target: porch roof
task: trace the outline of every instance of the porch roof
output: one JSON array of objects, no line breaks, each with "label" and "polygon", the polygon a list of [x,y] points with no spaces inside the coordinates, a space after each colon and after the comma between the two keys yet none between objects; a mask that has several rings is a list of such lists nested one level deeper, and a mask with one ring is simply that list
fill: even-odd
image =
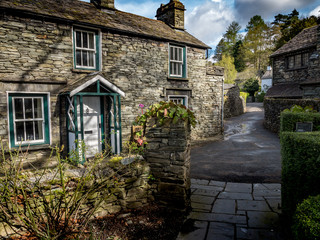
[{"label": "porch roof", "polygon": [[120,96],[125,97],[125,93],[119,88],[110,82],[106,79],[105,78],[101,72],[96,72],[94,73],[88,74],[88,75],[62,88],[59,92],[60,94],[69,93],[71,97],[98,81],[100,81],[100,85],[101,84],[109,89],[115,93],[118,93]]},{"label": "porch roof", "polygon": [[276,98],[302,98],[303,94],[303,92],[300,88],[300,84],[298,83],[287,83],[285,84],[280,84],[272,86],[267,92],[265,96],[265,97]]}]

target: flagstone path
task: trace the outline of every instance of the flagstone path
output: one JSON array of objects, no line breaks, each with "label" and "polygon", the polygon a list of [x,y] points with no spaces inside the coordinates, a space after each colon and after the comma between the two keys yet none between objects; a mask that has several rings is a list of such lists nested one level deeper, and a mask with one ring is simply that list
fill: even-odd
[{"label": "flagstone path", "polygon": [[192,210],[184,224],[177,240],[210,240],[259,239],[264,240],[281,239],[279,232],[279,219],[281,199],[281,185],[276,183],[265,183],[261,184],[257,183],[237,183],[208,180],[192,179],[192,189],[191,202]]}]

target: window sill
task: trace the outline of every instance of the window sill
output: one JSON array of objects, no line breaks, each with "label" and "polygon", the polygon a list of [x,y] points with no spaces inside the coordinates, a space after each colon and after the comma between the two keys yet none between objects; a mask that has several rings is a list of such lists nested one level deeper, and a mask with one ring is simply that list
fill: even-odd
[{"label": "window sill", "polygon": [[190,81],[186,78],[172,77],[167,77],[167,80],[171,81],[169,80],[180,81]]},{"label": "window sill", "polygon": [[11,147],[11,149],[18,149],[18,148],[22,150],[23,151],[28,150],[32,151],[39,150],[48,150],[50,149],[50,145],[48,144],[38,144],[40,145],[36,145],[22,146],[21,147],[19,146]]},{"label": "window sill", "polygon": [[72,72],[77,73],[88,73],[89,74],[94,72],[98,72],[98,70],[94,69],[93,70],[83,69],[77,69],[73,68],[72,71]]},{"label": "window sill", "polygon": [[305,67],[292,68],[288,69],[290,68],[286,68],[286,71],[292,71],[299,70],[303,70],[308,68],[308,66],[303,66]]}]

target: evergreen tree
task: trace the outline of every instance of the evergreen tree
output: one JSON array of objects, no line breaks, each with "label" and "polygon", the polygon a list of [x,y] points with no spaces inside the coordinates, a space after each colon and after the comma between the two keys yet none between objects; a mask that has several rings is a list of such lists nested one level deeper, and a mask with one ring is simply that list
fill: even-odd
[{"label": "evergreen tree", "polygon": [[235,45],[233,49],[234,64],[237,71],[237,72],[241,72],[246,68],[245,57],[245,51],[242,40],[238,40]]},{"label": "evergreen tree", "polygon": [[241,39],[241,35],[239,33],[241,27],[238,22],[233,21],[228,27],[226,32],[223,36],[223,37],[219,42],[216,48],[215,53],[215,58],[219,61],[223,60],[222,59],[222,55],[224,55],[233,56],[234,48],[237,41]]},{"label": "evergreen tree", "polygon": [[259,15],[255,15],[255,16],[251,18],[246,27],[247,35],[246,33],[245,42],[247,60],[253,65],[254,69],[259,70],[265,68],[264,64],[263,63],[265,62],[264,58],[268,58],[269,57],[265,55],[265,51],[267,47],[266,36],[268,30],[268,26],[267,25],[264,21]]},{"label": "evergreen tree", "polygon": [[289,41],[304,29],[310,27],[317,25],[317,17],[313,16],[312,16],[305,18],[299,18],[299,13],[295,8],[290,14],[286,15],[279,14],[274,17],[275,18],[272,24],[277,27],[280,28],[281,33],[281,37],[276,41],[274,50],[278,49],[282,46]]}]

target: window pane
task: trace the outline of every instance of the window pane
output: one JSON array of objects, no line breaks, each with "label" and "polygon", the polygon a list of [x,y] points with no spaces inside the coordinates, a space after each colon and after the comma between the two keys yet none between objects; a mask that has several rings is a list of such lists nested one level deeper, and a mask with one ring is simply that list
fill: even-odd
[{"label": "window pane", "polygon": [[41,98],[35,98],[34,101],[34,118],[42,118],[42,109]]},{"label": "window pane", "polygon": [[35,126],[35,140],[39,140],[43,139],[43,130],[42,121],[36,121],[34,122]]},{"label": "window pane", "polygon": [[16,122],[16,130],[15,128],[16,132],[15,130],[16,134],[16,142],[19,142],[24,140],[24,122]]},{"label": "window pane", "polygon": [[181,61],[182,61],[182,49],[178,49],[179,51],[178,60]]},{"label": "window pane", "polygon": [[93,52],[89,52],[89,65],[90,67],[94,67],[94,53]]},{"label": "window pane", "polygon": [[179,52],[178,54],[178,48],[175,48],[175,49],[174,53],[175,51],[174,56],[175,54],[174,59],[174,60],[178,60],[178,56]]},{"label": "window pane", "polygon": [[89,33],[89,47],[90,49],[94,49],[94,34],[93,33]]},{"label": "window pane", "polygon": [[86,66],[88,66],[88,60],[87,53],[89,52],[85,51],[82,51],[82,56],[83,64],[81,65]]},{"label": "window pane", "polygon": [[78,50],[76,52],[76,64],[78,65],[82,65],[81,62],[81,52],[82,51]]},{"label": "window pane", "polygon": [[182,64],[177,64],[178,66],[178,75],[181,76],[182,76]]},{"label": "window pane", "polygon": [[88,34],[86,32],[82,32],[83,40],[83,48],[88,48]]},{"label": "window pane", "polygon": [[25,122],[26,126],[26,140],[34,140],[33,121],[29,121]]},{"label": "window pane", "polygon": [[76,32],[76,46],[78,47],[82,47],[81,40],[81,32],[77,31]]},{"label": "window pane", "polygon": [[32,99],[30,98],[26,98],[24,99],[25,107],[25,119],[31,119],[33,118],[32,103]]},{"label": "window pane", "polygon": [[295,67],[301,67],[301,55],[299,54],[295,56]]},{"label": "window pane", "polygon": [[304,53],[302,56],[302,66],[307,66],[308,64],[308,59],[309,61],[308,54],[309,53]]},{"label": "window pane", "polygon": [[23,119],[23,102],[22,98],[15,98],[14,101],[14,107],[15,115],[15,119]]},{"label": "window pane", "polygon": [[294,67],[294,56],[290,56],[288,59],[288,68],[290,69]]}]

